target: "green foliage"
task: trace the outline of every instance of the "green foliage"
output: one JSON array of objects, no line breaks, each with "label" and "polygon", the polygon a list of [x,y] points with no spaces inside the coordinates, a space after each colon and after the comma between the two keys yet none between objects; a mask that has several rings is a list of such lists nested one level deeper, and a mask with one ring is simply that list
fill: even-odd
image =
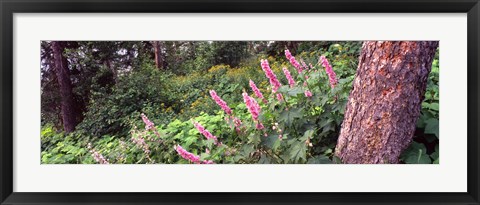
[{"label": "green foliage", "polygon": [[41,134],[41,162],[47,164],[65,164],[80,163],[84,163],[83,159],[87,156],[88,151],[86,147],[82,147],[82,144],[87,144],[88,139],[83,139],[78,136],[73,134],[67,135],[63,133],[57,133],[52,125],[46,125],[42,127]]},{"label": "green foliage", "polygon": [[[127,135],[130,128],[131,119],[137,119],[140,112],[145,112],[149,114],[160,113],[161,104],[171,104],[170,97],[167,93],[163,92],[169,85],[164,82],[170,76],[150,66],[145,66],[143,69],[137,70],[120,77],[117,83],[112,87],[111,91],[101,90],[97,92],[92,92],[92,96],[89,103],[88,109],[84,115],[85,117],[82,123],[78,125],[77,130],[96,136],[100,136],[108,134],[112,134]],[[162,119],[170,113],[166,112],[162,116],[158,116],[158,119]]]},{"label": "green foliage", "polygon": [[[333,154],[343,118],[345,107],[357,67],[358,55],[361,46],[359,42],[335,42],[327,44],[315,43],[308,46],[302,44],[294,45],[278,43],[277,47],[295,46],[297,60],[302,60],[313,67],[299,75],[282,54],[267,57],[264,53],[248,58],[249,46],[239,45],[234,48],[228,43],[195,43],[195,50],[175,50],[175,45],[182,42],[171,42],[167,47],[167,59],[171,59],[166,71],[154,68],[152,61],[145,61],[133,70],[121,73],[114,80],[112,71],[105,67],[98,68],[85,86],[89,86],[87,108],[76,132],[66,135],[55,130],[59,128],[47,123],[42,124],[42,163],[99,163],[92,153],[97,153],[105,157],[109,163],[130,164],[161,163],[192,163],[180,156],[174,148],[179,145],[189,152],[200,157],[200,161],[209,160],[219,164],[236,163],[282,164],[289,163],[327,164],[342,162]],[[438,129],[439,125],[438,66],[438,57],[433,64],[418,125],[417,136],[412,144],[402,155],[402,163],[439,163]],[[253,120],[243,100],[242,93],[246,92],[254,97],[248,82],[252,79],[268,101],[255,98],[260,106],[259,121],[266,127],[261,130],[255,128],[258,121]],[[276,93],[272,93],[270,84],[260,66],[260,59],[268,59],[270,66],[283,86]],[[332,88],[324,68],[317,63],[320,55],[326,55],[338,77],[338,83]],[[214,90],[233,110],[233,116],[226,115],[210,96],[209,90]],[[205,138],[194,126],[192,121],[198,122],[219,139],[220,145],[213,140]],[[282,71],[282,67],[287,67],[297,83],[291,88]],[[142,112],[156,125],[150,129],[146,129],[141,117]],[[241,127],[236,127],[232,117],[238,118],[242,123]],[[312,92],[312,97],[304,96],[307,90]],[[283,100],[277,100],[277,94],[282,94]],[[229,53],[226,57],[218,53]]]},{"label": "green foliage", "polygon": [[410,164],[430,164],[431,162],[430,156],[426,154],[426,148],[424,144],[413,142],[409,147],[407,150],[406,149],[400,159],[404,161],[405,163]]}]

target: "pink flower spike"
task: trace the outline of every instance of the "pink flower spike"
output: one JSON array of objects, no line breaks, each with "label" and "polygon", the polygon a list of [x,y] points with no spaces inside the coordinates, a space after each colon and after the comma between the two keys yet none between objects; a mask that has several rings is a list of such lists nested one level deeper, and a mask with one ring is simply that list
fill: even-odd
[{"label": "pink flower spike", "polygon": [[256,123],[256,127],[259,131],[260,130],[264,129],[264,127],[262,123],[258,122]]},{"label": "pink flower spike", "polygon": [[201,163],[204,164],[216,164],[211,160],[205,160]]},{"label": "pink flower spike", "polygon": [[294,58],[288,49],[286,50],[285,51],[285,55],[286,57],[290,62],[297,70],[299,74],[304,71],[302,67],[295,58],[295,56]]},{"label": "pink flower spike", "polygon": [[249,83],[249,84],[253,91],[257,97],[258,98],[262,100],[264,99],[263,94],[261,92],[257,87],[254,82],[254,80],[253,82],[250,78]]},{"label": "pink flower spike", "polygon": [[277,96],[277,100],[279,101],[283,101],[283,95],[280,93],[279,93],[275,96]]},{"label": "pink flower spike", "polygon": [[211,96],[214,100],[226,113],[230,115],[232,112],[230,108],[231,107],[228,107],[227,103],[220,98],[214,90],[210,90],[210,94]]},{"label": "pink flower spike", "polygon": [[240,128],[242,124],[242,122],[239,118],[235,117],[234,117],[233,121],[236,128]]},{"label": "pink flower spike", "polygon": [[91,151],[89,151],[96,162],[100,164],[109,164],[108,160],[101,154],[94,149],[92,148],[91,143],[88,143],[87,148]]},{"label": "pink flower spike", "polygon": [[197,122],[193,122],[194,125],[197,130],[208,139],[213,139],[216,145],[218,145],[218,141],[217,137],[212,134],[202,126],[202,125]]},{"label": "pink flower spike", "polygon": [[312,93],[308,90],[305,91],[305,96],[308,97],[312,97]]},{"label": "pink flower spike", "polygon": [[325,70],[329,78],[329,81],[332,88],[334,88],[338,81],[336,75],[328,61],[326,57],[325,56],[321,56],[319,60],[321,63],[325,68]]},{"label": "pink flower spike", "polygon": [[283,67],[283,71],[286,77],[291,88],[293,88],[295,86],[295,82],[291,75],[289,71],[286,67]]},{"label": "pink flower spike", "polygon": [[182,147],[179,145],[174,146],[174,148],[181,157],[193,163],[199,164],[200,162],[200,157],[191,153],[187,151]]},{"label": "pink flower spike", "polygon": [[263,123],[262,125],[258,120],[258,117],[261,109],[257,102],[256,102],[254,98],[251,97],[246,93],[241,94],[243,95],[244,101],[248,109],[252,116],[252,119],[257,122],[256,127],[258,130],[264,129]]},{"label": "pink flower spike", "polygon": [[262,59],[261,62],[261,66],[263,70],[266,75],[266,76],[269,80],[271,85],[272,85],[272,92],[275,93],[281,86],[281,85],[276,76],[271,69],[267,60]]},{"label": "pink flower spike", "polygon": [[307,65],[303,60],[302,58],[301,60],[301,64],[302,62],[303,69],[308,70],[308,66]]},{"label": "pink flower spike", "polygon": [[145,129],[147,130],[151,130],[154,129],[154,123],[149,120],[147,116],[143,113],[141,113],[141,117],[145,125]]}]

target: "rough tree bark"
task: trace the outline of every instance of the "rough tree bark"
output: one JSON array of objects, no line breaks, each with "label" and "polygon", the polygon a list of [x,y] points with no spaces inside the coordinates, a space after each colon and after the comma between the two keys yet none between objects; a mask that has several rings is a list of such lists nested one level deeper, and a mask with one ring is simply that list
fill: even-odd
[{"label": "rough tree bark", "polygon": [[76,120],[76,116],[74,102],[74,98],[72,90],[72,86],[68,69],[68,63],[66,59],[63,54],[64,48],[64,42],[54,41],[51,44],[53,52],[54,59],[55,71],[57,79],[59,86],[61,98],[61,111],[64,130],[67,133],[74,131],[75,127],[77,123]]},{"label": "rough tree bark", "polygon": [[153,41],[152,46],[153,44],[155,56],[155,63],[157,68],[159,69],[163,69],[164,61],[164,56],[162,54],[162,43],[159,41]]},{"label": "rough tree bark", "polygon": [[383,41],[370,41],[363,44],[356,75],[345,112],[344,120],[341,129],[341,133],[337,142],[335,153],[344,163],[366,163],[370,164],[377,163],[398,163],[398,159],[401,153],[410,143],[414,134],[417,120],[420,114],[421,104],[424,98],[428,75],[431,69],[431,65],[438,45],[438,41],[403,41],[399,42]]}]

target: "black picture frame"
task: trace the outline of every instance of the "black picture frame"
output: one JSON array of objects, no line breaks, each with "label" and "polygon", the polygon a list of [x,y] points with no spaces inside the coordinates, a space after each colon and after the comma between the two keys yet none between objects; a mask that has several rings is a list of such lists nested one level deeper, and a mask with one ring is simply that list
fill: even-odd
[{"label": "black picture frame", "polygon": [[[0,99],[1,103],[0,110],[1,115],[0,132],[0,203],[5,204],[331,204],[368,204],[372,203],[385,204],[480,204],[479,195],[479,134],[478,130],[479,104],[479,42],[479,20],[480,6],[478,0],[387,0],[383,1],[373,0],[262,0],[233,0],[229,1],[213,0],[80,0],[68,1],[64,0],[0,0],[1,20],[1,34],[0,76],[1,80]],[[23,193],[13,192],[13,118],[13,108],[16,104],[13,100],[13,13],[123,13],[142,13],[163,12],[167,13],[210,12],[232,12],[243,13],[258,12],[277,13],[281,12],[294,13],[320,12],[335,13],[458,13],[467,13],[468,35],[468,168],[468,188],[466,193],[273,193],[269,192],[261,193]]]}]

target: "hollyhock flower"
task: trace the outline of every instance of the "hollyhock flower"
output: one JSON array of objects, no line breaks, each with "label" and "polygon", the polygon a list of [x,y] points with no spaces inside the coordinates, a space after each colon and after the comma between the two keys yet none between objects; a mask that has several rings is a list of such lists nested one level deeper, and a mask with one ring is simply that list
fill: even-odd
[{"label": "hollyhock flower", "polygon": [[272,92],[275,93],[281,86],[281,85],[276,76],[271,69],[269,65],[267,60],[266,59],[262,59],[261,62],[261,66],[266,75],[266,76],[269,80],[271,85],[272,85]]},{"label": "hollyhock flower", "polygon": [[151,130],[154,129],[154,123],[149,120],[147,116],[143,113],[141,113],[141,117],[145,125],[145,129],[147,130]]},{"label": "hollyhock flower", "polygon": [[256,123],[256,127],[259,131],[260,130],[264,129],[264,127],[262,123],[258,122]]},{"label": "hollyhock flower", "polygon": [[204,164],[216,164],[211,160],[205,160],[201,163]]},{"label": "hollyhock flower", "polygon": [[252,116],[252,118],[256,123],[256,129],[260,130],[264,129],[264,127],[262,123],[258,121],[258,117],[261,109],[257,102],[256,102],[254,98],[251,97],[246,93],[241,94],[243,95],[244,101],[248,109]]},{"label": "hollyhock flower", "polygon": [[248,109],[251,114],[253,119],[256,121],[258,120],[258,116],[260,111],[260,107],[256,101],[255,100],[255,99],[247,95],[249,94],[246,93],[241,94],[243,95],[244,101]]},{"label": "hollyhock flower", "polygon": [[286,67],[283,67],[283,71],[286,77],[291,88],[293,88],[295,86],[295,82],[291,75],[289,71]]},{"label": "hollyhock flower", "polygon": [[283,101],[283,95],[281,93],[277,93],[277,96],[276,94],[278,101]]},{"label": "hollyhock flower", "polygon": [[305,91],[305,96],[308,97],[312,97],[312,93],[308,90]]},{"label": "hollyhock flower", "polygon": [[303,69],[308,70],[308,66],[307,65],[303,60],[302,58],[301,61],[301,62]]},{"label": "hollyhock flower", "polygon": [[133,137],[131,138],[132,142],[141,148],[144,152],[144,153],[148,155],[150,152],[148,144],[145,141],[145,140],[142,135],[138,135],[138,137]]},{"label": "hollyhock flower", "polygon": [[310,69],[314,69],[314,67],[310,62],[309,65]]},{"label": "hollyhock flower", "polygon": [[198,164],[213,164],[215,163],[211,160],[205,160],[201,161],[199,156],[193,154],[187,151],[182,147],[179,145],[175,145],[174,148],[181,157],[193,163]]},{"label": "hollyhock flower", "polygon": [[238,118],[236,117],[235,116],[233,120],[235,127],[240,128],[242,124],[242,121]]},{"label": "hollyhock flower", "polygon": [[91,143],[88,143],[87,148],[91,151],[89,151],[96,162],[102,164],[109,164],[108,160],[101,154],[94,149],[92,148]]},{"label": "hollyhock flower", "polygon": [[212,134],[202,126],[202,125],[197,122],[193,122],[194,125],[197,130],[208,139],[213,139],[216,145],[218,145],[218,141],[217,137]]},{"label": "hollyhock flower", "polygon": [[148,130],[153,131],[159,138],[160,136],[160,135],[158,131],[154,125],[154,123],[149,120],[147,116],[143,113],[141,113],[141,117],[145,125],[145,129]]},{"label": "hollyhock flower", "polygon": [[228,107],[227,103],[220,98],[214,90],[210,90],[210,94],[211,96],[214,100],[226,113],[230,115],[232,112],[230,108],[231,107]]},{"label": "hollyhock flower", "polygon": [[193,163],[199,164],[200,162],[200,157],[191,153],[187,151],[182,147],[179,145],[174,146],[174,148],[181,157]]},{"label": "hollyhock flower", "polygon": [[294,58],[288,49],[286,50],[285,51],[285,55],[286,57],[290,62],[297,70],[299,74],[303,71],[303,68],[302,67],[295,58],[295,56]]},{"label": "hollyhock flower", "polygon": [[257,87],[254,82],[250,79],[249,84],[254,93],[257,97],[258,98],[262,100],[264,100],[263,94],[261,92]]},{"label": "hollyhock flower", "polygon": [[336,75],[328,61],[326,57],[325,56],[321,56],[319,60],[321,63],[325,68],[325,70],[329,78],[329,81],[332,88],[334,88],[337,83],[337,80]]}]

